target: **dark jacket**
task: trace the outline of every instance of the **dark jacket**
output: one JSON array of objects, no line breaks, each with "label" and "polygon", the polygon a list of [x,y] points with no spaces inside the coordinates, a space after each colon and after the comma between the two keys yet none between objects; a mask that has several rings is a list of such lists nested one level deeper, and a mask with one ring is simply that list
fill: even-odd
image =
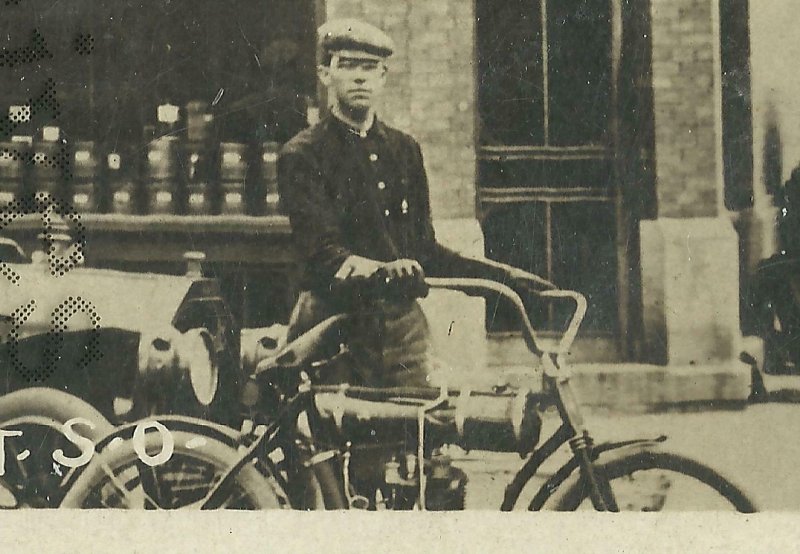
[{"label": "dark jacket", "polygon": [[431,218],[428,183],[419,144],[410,136],[377,120],[365,137],[361,136],[336,118],[329,116],[318,124],[301,132],[283,146],[278,163],[278,184],[284,208],[290,219],[295,243],[305,267],[303,289],[326,292],[334,275],[347,257],[352,254],[386,262],[401,258],[416,259],[428,276],[479,277],[505,281],[504,271],[478,261],[465,258],[437,243]]}]

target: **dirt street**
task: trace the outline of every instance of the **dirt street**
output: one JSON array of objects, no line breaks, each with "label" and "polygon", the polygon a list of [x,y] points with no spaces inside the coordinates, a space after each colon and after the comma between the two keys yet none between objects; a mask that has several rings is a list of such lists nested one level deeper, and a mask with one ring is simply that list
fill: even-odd
[{"label": "dirt street", "polygon": [[[587,422],[597,441],[644,437],[653,438],[663,434],[668,436],[664,449],[697,459],[718,470],[745,489],[761,510],[800,510],[800,472],[797,467],[800,456],[800,404],[786,403],[749,405],[745,410],[708,411],[697,413],[679,413],[627,416],[587,416]],[[470,452],[456,462],[467,472],[470,478],[467,500],[467,509],[497,509],[501,504],[505,487],[523,462],[518,455]],[[541,474],[545,477],[557,469],[569,453],[566,447],[542,467]],[[557,420],[551,418],[544,420],[543,439],[553,430]],[[525,496],[530,497],[539,486],[534,486]],[[535,483],[542,483],[544,478],[538,478]]]}]

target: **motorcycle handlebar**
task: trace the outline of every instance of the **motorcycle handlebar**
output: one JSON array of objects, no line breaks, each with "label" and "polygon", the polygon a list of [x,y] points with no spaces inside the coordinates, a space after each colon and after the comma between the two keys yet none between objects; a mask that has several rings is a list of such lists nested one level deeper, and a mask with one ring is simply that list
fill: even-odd
[{"label": "motorcycle handlebar", "polygon": [[[342,311],[348,312],[358,305],[381,300],[402,299],[409,300],[427,295],[428,288],[434,288],[460,291],[472,295],[484,295],[489,292],[501,295],[512,303],[519,316],[524,339],[529,350],[535,355],[549,354],[560,355],[567,353],[577,335],[587,309],[587,299],[579,292],[549,288],[541,291],[533,286],[528,287],[533,294],[545,299],[569,299],[575,302],[575,308],[567,328],[554,348],[545,347],[540,341],[528,315],[527,308],[517,292],[505,284],[486,279],[464,278],[427,278],[423,280],[418,278],[401,279],[394,283],[377,273],[369,277],[348,278],[336,284],[339,301],[349,304]],[[345,315],[333,317],[322,324],[322,328],[316,328],[295,340],[291,349],[282,352],[276,357],[260,362],[256,370],[256,375],[274,366],[293,366],[304,360],[308,353],[316,351],[318,344],[324,342],[328,334],[328,326],[333,334],[338,333],[339,322]],[[542,283],[534,280],[531,285],[542,286]],[[545,281],[548,286],[553,286]]]},{"label": "motorcycle handlebar", "polygon": [[499,294],[509,300],[514,306],[520,319],[523,335],[530,351],[537,355],[547,353],[561,355],[568,352],[576,337],[587,310],[587,298],[579,292],[557,288],[554,284],[534,274],[525,273],[523,279],[516,280],[532,293],[545,300],[572,300],[575,305],[570,321],[555,348],[547,348],[543,347],[529,318],[526,306],[518,293],[506,284],[486,279],[466,278],[426,278],[422,280],[415,276],[391,281],[384,272],[379,271],[368,277],[349,278],[335,284],[339,298],[351,304],[373,302],[380,299],[410,300],[426,296],[429,288],[437,288],[455,290],[474,295],[480,295],[490,292]]},{"label": "motorcycle handlebar", "polygon": [[587,301],[585,296],[575,291],[558,289],[539,290],[529,287],[532,293],[543,298],[562,299],[569,299],[575,302],[575,309],[566,330],[559,341],[555,349],[542,347],[537,337],[536,331],[531,323],[524,303],[518,294],[508,286],[497,282],[483,279],[459,278],[426,278],[425,282],[429,287],[461,291],[467,293],[489,291],[497,293],[509,300],[514,306],[520,318],[523,334],[529,349],[538,356],[546,353],[559,355],[566,354],[574,341],[587,310]]}]

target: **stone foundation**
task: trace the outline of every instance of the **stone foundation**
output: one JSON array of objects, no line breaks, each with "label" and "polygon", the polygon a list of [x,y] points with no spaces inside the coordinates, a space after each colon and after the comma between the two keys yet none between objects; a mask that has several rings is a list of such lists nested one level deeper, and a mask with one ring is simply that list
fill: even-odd
[{"label": "stone foundation", "polygon": [[729,361],[738,358],[740,342],[739,319],[739,293],[738,238],[730,221],[723,218],[702,218],[680,219],[661,218],[653,221],[643,221],[641,225],[641,257],[643,281],[645,350],[652,356],[649,362],[673,365],[703,365]]}]

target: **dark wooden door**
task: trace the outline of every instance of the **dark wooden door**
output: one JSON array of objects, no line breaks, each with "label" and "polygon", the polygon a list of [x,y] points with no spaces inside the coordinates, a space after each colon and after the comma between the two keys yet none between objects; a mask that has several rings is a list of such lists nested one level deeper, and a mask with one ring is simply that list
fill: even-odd
[{"label": "dark wooden door", "polygon": [[[638,2],[636,8],[621,0],[507,0],[503,2],[477,1],[477,42],[479,77],[478,201],[488,256],[542,274],[562,286],[584,292],[590,301],[582,335],[603,342],[614,358],[631,358],[633,338],[631,316],[636,314],[637,260],[636,228],[649,187],[646,172],[651,156],[651,110],[648,105],[650,57],[648,49],[622,51],[636,44],[630,37],[624,44],[623,23],[642,36],[637,40],[649,45],[649,2]],[[538,327],[553,331],[562,327],[570,310],[549,305],[538,312]],[[501,333],[514,327],[510,312],[490,306],[490,330]],[[630,190],[637,191],[637,201],[632,204]]]}]

